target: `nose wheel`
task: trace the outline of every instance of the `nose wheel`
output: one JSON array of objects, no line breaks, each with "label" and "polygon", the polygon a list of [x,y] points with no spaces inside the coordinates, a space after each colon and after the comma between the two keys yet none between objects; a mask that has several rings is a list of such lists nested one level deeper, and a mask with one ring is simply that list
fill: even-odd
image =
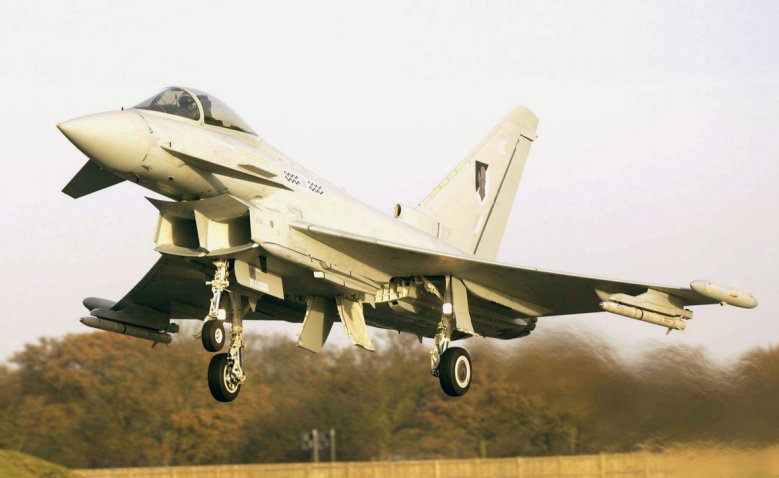
[{"label": "nose wheel", "polygon": [[201,335],[202,344],[207,351],[212,352],[217,352],[221,350],[225,343],[225,332],[222,320],[210,320],[205,322],[202,328]]},{"label": "nose wheel", "polygon": [[206,282],[206,285],[211,285],[212,295],[210,303],[208,315],[205,317],[203,326],[200,334],[203,346],[208,352],[215,352],[219,351],[223,348],[225,341],[225,333],[223,324],[226,318],[225,310],[220,309],[222,294],[227,291],[230,284],[229,279],[229,264],[227,260],[219,260],[214,263],[216,269],[213,280]]}]

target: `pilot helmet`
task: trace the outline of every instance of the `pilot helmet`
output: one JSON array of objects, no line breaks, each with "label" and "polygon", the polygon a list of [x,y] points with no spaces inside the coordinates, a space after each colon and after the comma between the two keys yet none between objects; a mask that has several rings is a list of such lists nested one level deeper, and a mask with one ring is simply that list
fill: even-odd
[{"label": "pilot helmet", "polygon": [[193,99],[190,95],[186,94],[184,94],[179,98],[178,103],[180,107],[184,109],[189,110],[196,108],[195,103]]}]

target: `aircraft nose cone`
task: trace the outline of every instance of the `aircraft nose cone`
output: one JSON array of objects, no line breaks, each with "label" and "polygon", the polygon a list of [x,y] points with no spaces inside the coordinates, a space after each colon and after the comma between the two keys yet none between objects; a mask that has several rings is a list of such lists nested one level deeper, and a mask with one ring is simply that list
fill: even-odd
[{"label": "aircraft nose cone", "polygon": [[95,114],[77,118],[58,124],[57,128],[80,150],[90,158],[110,170],[120,173],[128,173],[139,167],[148,152],[150,139],[150,130],[144,119],[134,111],[115,111]]}]

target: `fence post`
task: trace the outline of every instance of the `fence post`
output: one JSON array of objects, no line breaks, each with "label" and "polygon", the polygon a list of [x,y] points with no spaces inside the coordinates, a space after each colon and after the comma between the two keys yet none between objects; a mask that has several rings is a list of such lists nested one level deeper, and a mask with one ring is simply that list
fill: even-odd
[{"label": "fence post", "polygon": [[434,460],[434,478],[440,478],[441,476],[440,468],[440,464],[439,460]]},{"label": "fence post", "polygon": [[601,478],[605,478],[606,476],[605,463],[605,458],[603,452],[599,453],[599,468],[600,476]]},{"label": "fence post", "polygon": [[522,458],[520,457],[516,457],[515,461],[516,477],[518,478],[522,478],[523,473]]},{"label": "fence post", "polygon": [[644,478],[649,478],[649,453],[647,452],[643,454],[644,467],[643,468],[644,474]]}]

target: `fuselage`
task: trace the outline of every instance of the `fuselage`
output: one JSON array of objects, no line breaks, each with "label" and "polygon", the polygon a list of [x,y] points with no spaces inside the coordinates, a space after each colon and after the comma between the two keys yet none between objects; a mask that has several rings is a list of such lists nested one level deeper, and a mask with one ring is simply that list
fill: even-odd
[{"label": "fuselage", "polygon": [[[189,124],[191,120],[166,117],[161,113],[142,111],[127,111],[142,115],[151,130],[150,148],[147,155],[133,174],[137,175],[139,185],[174,199],[198,199],[223,194],[231,194],[261,209],[269,209],[291,221],[297,220],[373,237],[386,237],[396,242],[438,251],[462,254],[459,250],[435,237],[400,221],[346,194],[343,190],[289,158],[258,137],[245,133],[229,131],[210,125]],[[168,153],[160,146],[173,143],[190,150],[201,150],[228,163],[238,161],[279,171],[284,176],[279,178],[289,187],[291,191],[211,173],[204,174]]]},{"label": "fuselage", "polygon": [[[343,190],[289,158],[256,135],[158,111],[132,109],[90,115],[63,123],[60,127],[76,146],[102,167],[127,180],[175,200],[198,200],[224,194],[232,195],[261,210],[269,211],[290,221],[302,221],[366,236],[386,238],[393,242],[453,254],[465,254],[460,250],[430,234],[390,216],[348,195]],[[246,168],[247,165],[273,172],[275,184],[261,184],[197,168],[171,154],[170,148],[228,167]]]}]

